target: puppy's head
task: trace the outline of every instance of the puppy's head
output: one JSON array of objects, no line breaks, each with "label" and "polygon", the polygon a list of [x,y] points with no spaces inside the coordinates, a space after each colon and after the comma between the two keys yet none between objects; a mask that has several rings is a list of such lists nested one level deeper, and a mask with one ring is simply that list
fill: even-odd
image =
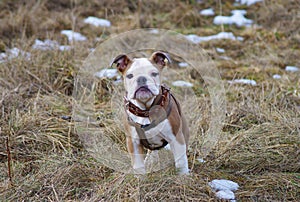
[{"label": "puppy's head", "polygon": [[170,57],[166,53],[158,51],[153,53],[150,58],[137,58],[131,59],[126,55],[120,55],[115,58],[111,64],[111,66],[116,63],[116,68],[122,73],[124,82],[125,89],[127,93],[127,99],[136,101],[142,104],[146,105],[150,102],[152,103],[156,96],[159,94],[161,82],[161,74],[160,76],[162,70],[167,64],[171,62]]}]

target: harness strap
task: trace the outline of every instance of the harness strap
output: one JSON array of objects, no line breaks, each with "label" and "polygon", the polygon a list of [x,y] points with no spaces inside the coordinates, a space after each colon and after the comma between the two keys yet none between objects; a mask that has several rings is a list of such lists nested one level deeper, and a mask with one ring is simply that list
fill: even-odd
[{"label": "harness strap", "polygon": [[[162,95],[161,101],[158,102],[164,101],[162,102],[164,102],[168,99],[166,114],[162,113],[160,114],[163,116],[159,116],[158,119],[156,119],[152,120],[150,124],[142,125],[135,122],[128,116],[128,121],[130,125],[134,126],[136,130],[140,140],[140,143],[146,148],[150,150],[158,150],[166,146],[169,143],[164,139],[162,139],[162,144],[161,146],[155,147],[154,145],[150,144],[145,134],[145,131],[149,130],[155,127],[164,120],[168,118],[171,112],[172,108],[172,103],[171,101],[172,97],[174,99],[176,104],[177,104],[177,101],[176,101],[171,93],[169,93],[169,89],[165,89],[162,85],[162,89],[168,92],[166,95],[166,93]],[[158,105],[163,106],[167,103],[163,103],[163,105],[160,103]],[[153,106],[154,108],[157,104]]]},{"label": "harness strap", "polygon": [[145,132],[142,127],[136,126],[135,127],[135,128],[139,137],[140,141],[141,144],[146,148],[150,150],[158,150],[166,146],[169,143],[164,139],[162,139],[162,143],[164,143],[160,146],[156,147],[154,145],[150,144],[148,140],[145,135]]}]

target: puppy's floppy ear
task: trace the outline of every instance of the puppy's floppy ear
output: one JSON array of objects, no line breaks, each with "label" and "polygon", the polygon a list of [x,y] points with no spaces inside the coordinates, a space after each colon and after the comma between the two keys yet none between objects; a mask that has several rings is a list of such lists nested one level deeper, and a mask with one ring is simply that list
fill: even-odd
[{"label": "puppy's floppy ear", "polygon": [[113,59],[113,60],[110,65],[111,68],[114,64],[116,64],[116,68],[122,73],[124,73],[124,72],[127,68],[130,62],[131,64],[132,60],[127,56],[128,55],[122,54],[120,55]]},{"label": "puppy's floppy ear", "polygon": [[161,51],[157,51],[155,52],[151,55],[150,60],[151,61],[156,64],[160,67],[162,68],[166,66],[169,63],[171,63],[171,58],[170,60],[169,54],[166,53]]}]

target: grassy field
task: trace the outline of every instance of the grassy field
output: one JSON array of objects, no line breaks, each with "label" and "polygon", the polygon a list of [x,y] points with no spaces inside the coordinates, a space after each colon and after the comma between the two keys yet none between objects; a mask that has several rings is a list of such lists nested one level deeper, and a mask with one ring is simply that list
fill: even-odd
[{"label": "grassy field", "polygon": [[[211,180],[221,178],[233,180],[241,186],[236,193],[237,201],[300,201],[300,71],[292,73],[284,70],[287,65],[300,67],[300,4],[298,0],[269,0],[250,6],[233,6],[234,0],[222,1],[207,0],[202,3],[195,1],[160,1],[154,0],[139,2],[127,0],[120,1],[48,0],[1,0],[0,5],[0,53],[16,47],[31,54],[30,59],[23,54],[0,63],[0,201],[217,201],[213,192],[208,185]],[[72,117],[72,108],[74,85],[74,79],[91,49],[96,47],[111,36],[133,29],[150,27],[170,29],[183,34],[194,34],[205,36],[227,31],[243,37],[244,41],[216,40],[200,43],[199,47],[203,48],[214,61],[219,71],[226,90],[226,116],[218,143],[214,149],[205,157],[205,163],[200,163],[195,159],[202,154],[199,148],[200,140],[191,141],[188,157],[192,175],[183,178],[175,176],[173,167],[154,173],[148,174],[146,178],[140,179],[131,174],[123,174],[106,167],[93,158],[87,150],[74,127]],[[255,21],[255,26],[248,28],[224,25],[220,26],[212,25],[213,17],[200,16],[198,11],[210,7],[214,8],[216,14],[230,15],[230,11],[237,8],[248,10],[247,17]],[[201,119],[193,132],[201,135],[207,130],[210,117],[209,95],[205,90],[202,79],[195,72],[189,71],[186,79],[194,84],[193,90],[202,103]],[[102,118],[101,129],[111,130],[112,124],[110,104],[109,81],[101,81],[98,90],[99,100],[98,105]],[[45,51],[32,49],[35,39],[51,39],[73,47],[68,51],[51,50]],[[83,19],[89,16],[96,16],[110,20],[113,26],[106,28],[99,28],[83,23]],[[60,30],[71,29],[88,37],[87,41],[70,43]],[[257,81],[257,86],[234,84],[225,81],[242,78],[251,79]],[[120,147],[125,148],[124,135],[122,131],[116,130]],[[224,48],[226,53],[217,53],[216,48]],[[282,75],[280,79],[273,79],[274,74]],[[221,56],[226,56],[232,59],[224,60]]]}]

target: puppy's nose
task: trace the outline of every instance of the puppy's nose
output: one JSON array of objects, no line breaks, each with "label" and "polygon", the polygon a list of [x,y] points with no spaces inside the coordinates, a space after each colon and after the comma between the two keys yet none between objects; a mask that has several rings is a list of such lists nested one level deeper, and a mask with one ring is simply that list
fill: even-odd
[{"label": "puppy's nose", "polygon": [[146,84],[147,80],[147,78],[143,76],[140,76],[137,80],[137,82],[138,86],[142,86]]}]

